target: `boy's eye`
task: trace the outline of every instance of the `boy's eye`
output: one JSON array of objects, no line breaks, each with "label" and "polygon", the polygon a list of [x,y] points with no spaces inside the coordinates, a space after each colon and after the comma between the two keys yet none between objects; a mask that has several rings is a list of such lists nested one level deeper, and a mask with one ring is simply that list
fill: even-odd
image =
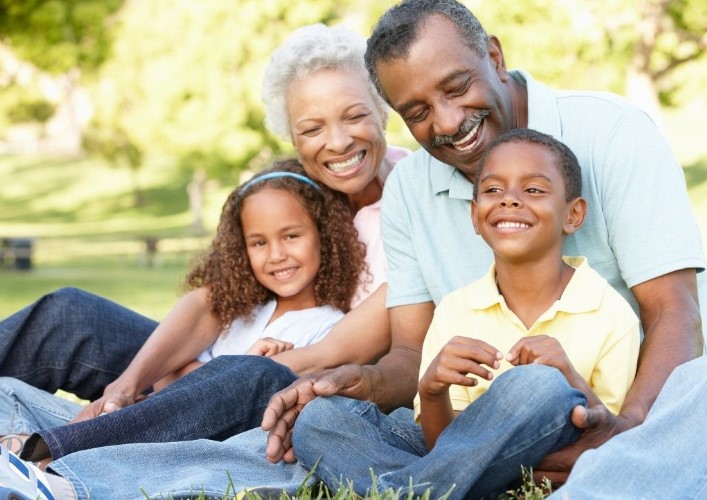
[{"label": "boy's eye", "polygon": [[530,187],[526,189],[527,192],[533,194],[540,194],[544,192],[545,191],[540,188],[536,187]]},{"label": "boy's eye", "polygon": [[496,193],[501,192],[501,188],[497,186],[490,186],[485,188],[481,191],[484,193]]}]

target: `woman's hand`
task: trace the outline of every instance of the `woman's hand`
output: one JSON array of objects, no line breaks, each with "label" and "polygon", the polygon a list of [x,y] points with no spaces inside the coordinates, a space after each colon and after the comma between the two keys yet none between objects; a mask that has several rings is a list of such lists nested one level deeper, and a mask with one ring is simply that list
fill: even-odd
[{"label": "woman's hand", "polygon": [[292,350],[294,347],[293,343],[280,340],[268,337],[259,339],[244,353],[247,355],[253,355],[271,357],[285,351]]}]

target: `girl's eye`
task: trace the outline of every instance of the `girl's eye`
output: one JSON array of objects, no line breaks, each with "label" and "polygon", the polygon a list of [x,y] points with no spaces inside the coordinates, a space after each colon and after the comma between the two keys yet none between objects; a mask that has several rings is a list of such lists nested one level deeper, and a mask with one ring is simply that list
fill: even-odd
[{"label": "girl's eye", "polygon": [[266,245],[265,244],[265,242],[261,240],[255,240],[250,243],[250,246],[254,247],[258,247]]},{"label": "girl's eye", "polygon": [[285,238],[289,240],[290,239],[295,239],[299,237],[299,235],[297,234],[287,234]]}]

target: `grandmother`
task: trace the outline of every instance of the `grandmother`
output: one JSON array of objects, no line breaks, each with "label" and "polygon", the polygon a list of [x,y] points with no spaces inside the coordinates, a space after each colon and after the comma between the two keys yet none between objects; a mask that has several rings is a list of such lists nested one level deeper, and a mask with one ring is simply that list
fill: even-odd
[{"label": "grandmother", "polygon": [[[345,318],[326,339],[312,346],[281,353],[269,359],[263,358],[261,381],[250,371],[245,377],[237,356],[222,356],[139,404],[132,405],[150,385],[164,374],[151,370],[151,379],[144,375],[155,358],[148,353],[138,356],[116,380],[107,386],[102,396],[80,412],[77,423],[62,426],[79,410],[66,411],[66,403],[61,400],[54,419],[24,419],[25,427],[10,432],[33,433],[21,456],[32,459],[57,458],[77,450],[134,442],[162,442],[201,438],[222,439],[258,425],[269,396],[296,379],[296,375],[350,363],[370,363],[388,350],[390,341],[388,317],[385,307],[385,263],[380,236],[380,201],[383,183],[395,162],[409,152],[400,148],[387,148],[384,133],[388,109],[369,82],[363,61],[365,39],[344,28],[314,25],[297,30],[273,55],[262,86],[268,127],[282,137],[291,140],[309,176],[348,196],[359,236],[367,248],[367,263],[371,277],[352,303],[360,313]],[[58,357],[74,355],[68,348],[78,343],[55,319],[79,309],[87,324],[100,326],[100,316],[108,316],[113,327],[89,332],[84,324],[80,341],[99,342],[103,336],[132,336],[131,326],[140,323],[142,318],[103,299],[75,290],[58,291],[53,299],[45,298],[3,322],[0,331],[17,339],[30,335],[59,335],[69,340]],[[16,399],[42,401],[42,406],[51,408],[52,402],[31,387],[2,379]],[[273,360],[293,370],[288,377],[271,377]],[[28,330],[14,317],[19,315],[43,318],[28,325],[52,325]],[[239,403],[237,412],[229,409],[246,394],[257,394],[259,402]],[[154,335],[169,343],[170,330],[158,328]],[[188,293],[196,300],[205,300],[207,293]],[[71,370],[65,370],[65,381],[73,379]],[[20,325],[17,332],[5,326]],[[101,419],[86,420],[107,412]],[[68,296],[71,300],[56,300]]]}]

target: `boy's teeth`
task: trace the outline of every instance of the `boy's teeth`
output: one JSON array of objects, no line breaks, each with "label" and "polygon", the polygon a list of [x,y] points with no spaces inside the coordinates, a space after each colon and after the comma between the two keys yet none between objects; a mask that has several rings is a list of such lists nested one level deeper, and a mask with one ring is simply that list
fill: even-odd
[{"label": "boy's teeth", "polygon": [[331,170],[338,173],[343,171],[359,163],[363,158],[366,152],[360,152],[351,158],[345,161],[339,162],[328,162],[327,167]]},{"label": "boy's teeth", "polygon": [[525,228],[529,227],[529,225],[524,223],[517,222],[503,221],[504,222],[499,222],[497,225],[498,228]]}]

